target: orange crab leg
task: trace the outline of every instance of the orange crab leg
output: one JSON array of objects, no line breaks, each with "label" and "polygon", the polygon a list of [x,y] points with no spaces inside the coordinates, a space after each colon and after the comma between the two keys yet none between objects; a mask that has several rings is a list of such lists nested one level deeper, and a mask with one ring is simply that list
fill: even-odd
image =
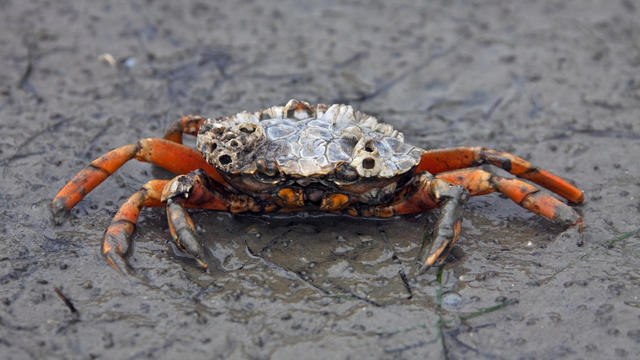
[{"label": "orange crab leg", "polygon": [[[167,213],[169,221],[169,226],[172,237],[178,246],[186,252],[194,256],[203,269],[207,267],[206,263],[200,260],[203,256],[204,252],[197,241],[195,228],[189,216],[183,206],[219,210],[228,210],[230,206],[225,197],[228,196],[209,189],[209,187],[216,188],[222,192],[226,191],[221,185],[216,183],[210,184],[203,170],[197,170],[187,175],[178,176],[171,180],[152,180],[147,183],[138,191],[129,197],[126,202],[122,204],[105,233],[102,246],[102,254],[113,268],[122,273],[131,273],[132,269],[124,257],[130,247],[132,235],[134,231],[140,211],[144,207],[150,207],[167,206]],[[202,185],[205,181],[208,186]],[[189,195],[185,197],[180,197],[185,194]]]},{"label": "orange crab leg", "polygon": [[[438,200],[435,196],[432,188],[435,184],[432,175],[420,174],[415,184],[411,185],[406,188],[407,191],[397,194],[395,199],[391,203],[391,205],[380,205],[352,207],[345,209],[346,213],[353,216],[368,216],[385,218],[400,215],[414,214],[438,207]],[[438,183],[444,183],[442,180]]]},{"label": "orange crab leg", "polygon": [[92,190],[124,164],[134,158],[140,161],[152,163],[175,173],[187,173],[198,168],[202,168],[213,179],[226,186],[226,182],[212,166],[205,161],[199,152],[183,145],[167,140],[156,138],[149,138],[141,140],[135,144],[126,145],[109,152],[92,162],[63,187],[53,200],[51,205],[54,215],[58,215],[70,209]]},{"label": "orange crab leg", "polygon": [[132,270],[124,258],[124,256],[130,247],[131,237],[134,231],[139,216],[140,210],[144,207],[152,207],[165,206],[161,199],[161,193],[168,180],[152,180],[143,185],[140,190],[130,196],[126,202],[122,204],[118,211],[112,220],[104,235],[101,251],[109,264],[115,269],[122,273],[131,273]]},{"label": "orange crab leg", "polygon": [[472,196],[477,195],[481,195],[497,191],[509,197],[511,200],[530,211],[548,218],[558,223],[566,225],[578,225],[581,231],[582,225],[582,220],[580,215],[568,205],[549,194],[541,192],[539,188],[535,186],[518,179],[511,179],[500,177],[482,169],[460,169],[437,174],[436,177],[444,180],[452,184],[461,185],[467,189]]},{"label": "orange crab leg", "polygon": [[163,138],[170,141],[182,144],[182,138],[183,134],[186,134],[196,136],[198,132],[200,127],[206,119],[201,116],[187,115],[182,117],[167,128]]},{"label": "orange crab leg", "polygon": [[490,164],[501,168],[517,176],[531,181],[565,198],[571,202],[577,204],[582,203],[584,199],[583,192],[563,179],[545,170],[537,168],[527,161],[508,153],[493,150],[479,147],[460,147],[449,149],[431,150],[424,153],[417,168],[417,172],[427,171],[433,174],[437,174],[446,171],[459,169],[476,166],[484,164]]}]

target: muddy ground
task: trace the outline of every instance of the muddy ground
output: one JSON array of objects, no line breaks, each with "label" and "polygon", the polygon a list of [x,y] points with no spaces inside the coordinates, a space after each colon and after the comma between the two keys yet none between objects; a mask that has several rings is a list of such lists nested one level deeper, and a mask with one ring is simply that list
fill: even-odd
[{"label": "muddy ground", "polygon": [[[634,358],[640,357],[640,160],[640,4],[634,1],[440,1],[349,2],[247,1],[35,1],[1,0],[0,5],[0,355],[3,359],[268,358],[408,359],[415,358],[557,359]],[[586,192],[586,202],[576,209],[584,215],[584,233],[564,230],[496,195],[473,198],[466,207],[463,233],[450,263],[418,277],[409,276],[407,289],[398,273],[411,268],[424,225],[434,221],[434,214],[382,221],[321,217],[285,219],[193,212],[199,230],[214,251],[219,267],[206,274],[170,245],[164,212],[157,208],[143,211],[129,261],[147,281],[134,281],[111,270],[99,254],[101,237],[120,203],[148,179],[170,175],[146,164],[129,163],[80,203],[65,223],[55,227],[49,215],[50,198],[85,164],[110,149],[160,134],[180,114],[224,115],[283,103],[294,97],[316,103],[346,102],[375,115],[405,132],[407,141],[428,148],[476,145],[510,151],[571,180]],[[73,304],[75,314],[55,292],[56,288]]]}]

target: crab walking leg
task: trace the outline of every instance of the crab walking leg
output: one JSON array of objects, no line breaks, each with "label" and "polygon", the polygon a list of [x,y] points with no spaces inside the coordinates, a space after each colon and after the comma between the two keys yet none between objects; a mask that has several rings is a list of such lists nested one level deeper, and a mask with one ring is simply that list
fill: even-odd
[{"label": "crab walking leg", "polygon": [[405,199],[392,205],[372,207],[362,211],[362,215],[385,217],[422,212],[438,206],[442,211],[436,224],[432,240],[426,251],[425,259],[420,268],[419,274],[426,272],[431,266],[441,264],[445,260],[448,253],[459,237],[462,219],[462,209],[469,197],[469,193],[463,186],[451,184],[441,179],[435,179],[426,174],[421,174],[414,192]]},{"label": "crab walking leg", "polygon": [[131,237],[134,231],[140,211],[144,207],[153,207],[164,206],[161,197],[162,189],[169,180],[152,180],[143,185],[141,189],[129,197],[127,201],[121,206],[105,232],[101,250],[102,254],[113,268],[124,274],[131,273],[132,269],[126,261],[124,257],[130,247],[131,241]]},{"label": "crab walking leg", "polygon": [[107,153],[92,162],[63,187],[53,200],[51,206],[54,217],[74,207],[81,199],[125,163],[134,158],[140,161],[152,163],[175,173],[183,174],[199,168],[203,169],[211,177],[222,184],[227,184],[214,168],[204,160],[200,153],[186,146],[167,140],[156,138],[141,139],[137,143],[123,146]]},{"label": "crab walking leg", "polygon": [[578,225],[581,231],[582,225],[582,220],[580,215],[568,205],[549,194],[543,192],[537,187],[518,179],[511,179],[500,177],[482,169],[460,169],[437,174],[436,178],[445,180],[450,183],[464,186],[472,196],[485,194],[497,191],[505,195],[519,205],[530,211],[543,216],[557,223],[564,225]]},{"label": "crab walking leg", "polygon": [[201,116],[187,115],[182,117],[167,128],[163,138],[170,141],[182,144],[182,138],[183,134],[186,134],[196,136],[198,132],[200,127],[204,122],[206,118]]},{"label": "crab walking leg", "polygon": [[559,195],[573,203],[578,204],[583,202],[584,196],[583,192],[563,179],[545,170],[536,167],[527,161],[508,153],[479,147],[458,147],[460,148],[443,149],[426,151],[423,155],[416,172],[427,171],[433,174],[437,174],[446,171],[459,169],[487,164],[490,164],[501,168],[517,176],[531,181]]}]

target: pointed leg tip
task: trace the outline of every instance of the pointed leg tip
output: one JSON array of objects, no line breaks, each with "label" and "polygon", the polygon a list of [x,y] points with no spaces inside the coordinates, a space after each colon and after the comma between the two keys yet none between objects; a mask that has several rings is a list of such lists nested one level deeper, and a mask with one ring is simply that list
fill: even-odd
[{"label": "pointed leg tip", "polygon": [[425,272],[430,268],[433,266],[438,265],[442,262],[440,259],[444,254],[440,251],[436,251],[436,252],[429,254],[422,264],[420,270]]},{"label": "pointed leg tip", "polygon": [[575,199],[570,199],[569,202],[575,205],[579,205],[583,203],[584,201],[584,194],[581,190],[580,192],[576,197]]},{"label": "pointed leg tip", "polygon": [[208,264],[201,260],[202,259],[196,258],[195,259],[200,267],[205,271],[208,269]]},{"label": "pointed leg tip", "polygon": [[575,226],[577,226],[579,234],[583,232],[583,222],[582,218],[579,218],[574,225]]},{"label": "pointed leg tip", "polygon": [[55,224],[58,225],[62,224],[70,212],[66,208],[64,199],[60,198],[57,198],[52,201],[50,209],[51,210],[52,218]]},{"label": "pointed leg tip", "polygon": [[135,273],[134,269],[130,266],[124,257],[112,251],[107,252],[102,254],[106,259],[110,266],[123,275],[134,275]]},{"label": "pointed leg tip", "polygon": [[430,264],[423,264],[420,268],[418,272],[418,274],[419,276],[424,274],[425,273],[430,269],[432,265]]},{"label": "pointed leg tip", "polygon": [[436,254],[431,254],[420,266],[420,267],[418,271],[418,276],[422,275],[428,271],[431,268],[435,266],[440,266],[444,264],[446,260],[447,255],[442,256],[443,254],[439,255],[441,256],[436,256]]}]

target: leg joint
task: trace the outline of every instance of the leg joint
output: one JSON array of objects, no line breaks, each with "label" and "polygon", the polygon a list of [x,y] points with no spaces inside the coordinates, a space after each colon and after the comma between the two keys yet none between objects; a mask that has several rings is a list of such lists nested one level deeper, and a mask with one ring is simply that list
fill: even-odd
[{"label": "leg joint", "polygon": [[189,198],[193,189],[194,189],[195,183],[194,179],[190,176],[186,175],[179,175],[167,184],[164,189],[162,194],[161,201],[166,202],[171,201],[180,198],[185,200]]}]

